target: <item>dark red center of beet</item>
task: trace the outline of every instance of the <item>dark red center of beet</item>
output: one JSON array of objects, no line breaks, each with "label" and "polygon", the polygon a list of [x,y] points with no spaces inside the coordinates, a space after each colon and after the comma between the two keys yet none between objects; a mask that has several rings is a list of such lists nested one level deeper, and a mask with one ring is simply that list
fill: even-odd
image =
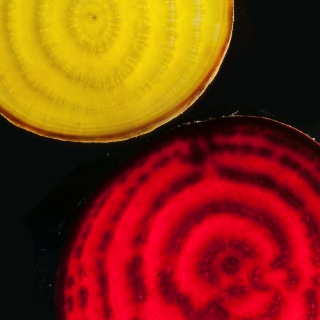
[{"label": "dark red center of beet", "polygon": [[239,264],[240,264],[238,259],[235,257],[232,256],[225,258],[222,263],[222,270],[228,274],[234,274],[238,272],[240,267]]},{"label": "dark red center of beet", "polygon": [[177,320],[319,320],[320,276],[320,145],[293,127],[265,118],[233,116],[191,125],[184,127],[130,163],[101,189],[82,213],[72,230],[63,254],[55,283],[57,320]]}]

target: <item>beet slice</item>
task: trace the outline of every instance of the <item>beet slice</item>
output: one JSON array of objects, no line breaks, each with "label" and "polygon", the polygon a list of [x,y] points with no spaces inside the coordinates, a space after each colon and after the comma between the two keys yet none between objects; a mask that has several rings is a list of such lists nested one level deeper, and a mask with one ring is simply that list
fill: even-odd
[{"label": "beet slice", "polygon": [[247,116],[231,116],[184,126],[128,164],[100,189],[82,212],[72,229],[61,257],[55,284],[55,307],[58,320],[139,319],[220,319],[244,320],[263,319],[315,320],[319,318],[320,262],[320,148],[317,142],[302,132],[286,124],[265,117]]},{"label": "beet slice", "polygon": [[69,141],[86,142],[111,142],[133,138],[152,131],[179,116],[196,102],[215,78],[223,62],[229,47],[233,30],[234,14],[234,0],[203,0],[199,1],[171,0],[160,1],[134,0],[43,0],[39,1],[23,0],[0,1],[1,26],[0,31],[0,113],[16,126],[46,137]]}]

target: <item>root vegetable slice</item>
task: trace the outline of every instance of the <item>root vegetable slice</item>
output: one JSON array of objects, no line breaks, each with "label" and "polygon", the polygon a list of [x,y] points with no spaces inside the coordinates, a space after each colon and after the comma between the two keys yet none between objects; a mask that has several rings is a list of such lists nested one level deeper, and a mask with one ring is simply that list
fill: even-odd
[{"label": "root vegetable slice", "polygon": [[203,0],[199,1],[175,0],[161,1],[139,0],[68,0],[12,1],[0,0],[0,112],[16,125],[45,136],[65,140],[88,142],[97,141],[113,141],[127,139],[150,131],[172,119],[185,110],[198,98],[215,76],[219,69],[228,48],[231,37],[233,22],[233,0]]},{"label": "root vegetable slice", "polygon": [[75,223],[66,244],[58,270],[55,285],[55,303],[58,320],[96,320],[100,319],[125,320],[173,319],[186,320],[227,319],[231,320],[250,319],[304,320],[320,319],[320,145],[302,132],[286,124],[263,117],[245,116],[230,116],[183,127],[131,162],[100,189]]}]

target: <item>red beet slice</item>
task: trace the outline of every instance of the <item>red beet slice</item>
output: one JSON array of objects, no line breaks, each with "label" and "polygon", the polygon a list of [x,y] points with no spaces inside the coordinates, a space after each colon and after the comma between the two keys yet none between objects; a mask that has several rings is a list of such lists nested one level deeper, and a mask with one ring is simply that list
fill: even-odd
[{"label": "red beet slice", "polygon": [[72,230],[61,259],[55,285],[55,306],[59,320],[145,320],[191,319],[242,320],[269,319],[312,320],[319,319],[320,277],[320,145],[304,133],[283,123],[263,117],[245,116],[231,116],[185,126],[129,164],[100,190],[82,213]]}]

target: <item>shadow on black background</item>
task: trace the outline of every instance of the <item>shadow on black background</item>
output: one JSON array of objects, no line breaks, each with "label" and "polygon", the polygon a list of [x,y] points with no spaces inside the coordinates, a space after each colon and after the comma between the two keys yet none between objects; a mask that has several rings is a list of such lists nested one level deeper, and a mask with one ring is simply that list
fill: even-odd
[{"label": "shadow on black background", "polygon": [[[50,296],[52,289],[39,296],[39,281],[35,283],[35,273],[39,266],[39,256],[43,249],[49,249],[46,262],[40,268],[46,268],[51,280],[46,279],[46,286],[53,279],[54,269],[58,256],[54,256],[54,261],[49,261],[55,245],[61,246],[65,234],[56,229],[61,235],[57,243],[51,244],[51,248],[46,247],[52,239],[39,244],[39,239],[51,229],[62,218],[58,214],[54,219],[55,211],[63,207],[74,211],[78,202],[85,197],[96,184],[119,164],[170,129],[184,122],[209,118],[229,114],[236,110],[256,110],[284,122],[295,126],[320,141],[320,120],[317,115],[318,101],[317,85],[316,44],[315,10],[286,1],[237,0],[236,5],[234,32],[228,53],[216,78],[196,103],[185,113],[151,133],[128,141],[108,144],[85,144],[62,142],[37,136],[15,127],[1,117],[0,121],[1,151],[1,221],[0,228],[2,277],[1,288],[5,298],[1,302],[11,315],[8,319],[54,319]],[[35,213],[37,217],[29,228],[29,216]],[[51,206],[50,214],[43,212],[42,221],[39,214]],[[64,233],[69,229],[65,226]]]},{"label": "shadow on black background", "polygon": [[24,223],[20,219],[9,214],[1,212],[0,237],[1,271],[1,293],[2,301],[1,310],[2,316],[6,315],[8,320],[25,319],[36,319],[51,320],[55,319],[52,311],[46,303],[40,297],[36,297],[34,291],[35,259],[35,253],[34,242],[31,233]]}]

